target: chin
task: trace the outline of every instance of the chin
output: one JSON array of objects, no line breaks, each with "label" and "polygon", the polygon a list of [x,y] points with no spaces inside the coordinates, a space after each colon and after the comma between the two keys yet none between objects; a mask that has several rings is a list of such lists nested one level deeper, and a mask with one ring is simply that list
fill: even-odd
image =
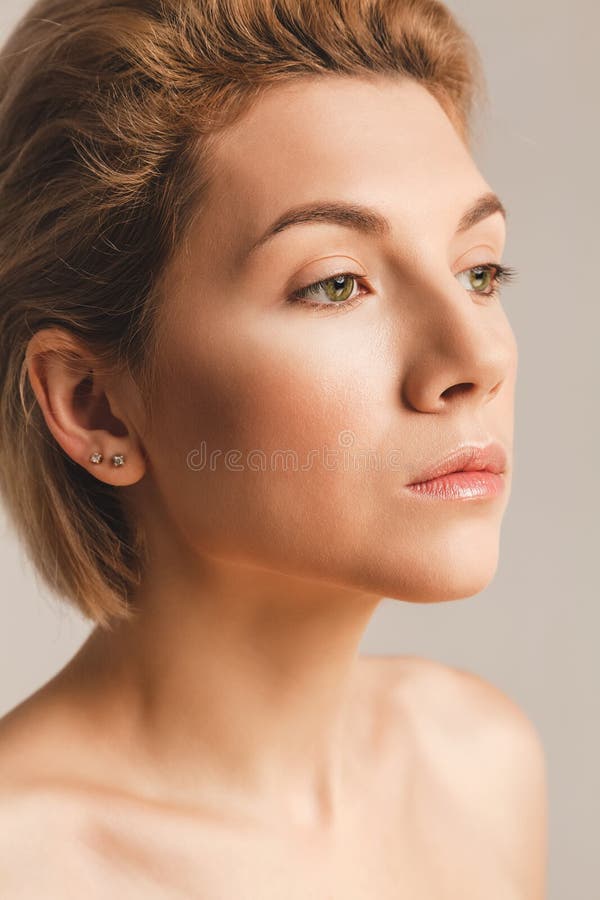
[{"label": "chin", "polygon": [[468,598],[480,593],[492,582],[497,570],[499,557],[498,541],[486,543],[480,543],[467,549],[448,546],[443,549],[431,547],[427,552],[422,549],[412,557],[400,554],[393,564],[382,561],[374,565],[370,572],[364,571],[358,580],[369,590],[385,598],[417,603],[435,603]]}]

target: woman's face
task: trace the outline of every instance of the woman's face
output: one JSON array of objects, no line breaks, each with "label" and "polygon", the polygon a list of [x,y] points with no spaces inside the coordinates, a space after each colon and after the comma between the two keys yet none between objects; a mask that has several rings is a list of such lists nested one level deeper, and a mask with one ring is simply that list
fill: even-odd
[{"label": "woman's face", "polygon": [[[172,267],[161,327],[163,342],[155,430],[142,436],[159,496],[185,545],[197,554],[250,563],[388,597],[424,601],[471,596],[486,586],[496,570],[501,521],[510,491],[517,347],[500,299],[484,295],[491,286],[468,269],[502,259],[506,226],[502,213],[493,211],[467,230],[457,231],[462,215],[481,195],[492,191],[439,105],[424,88],[409,80],[317,77],[271,89],[244,118],[226,130],[216,151],[216,175],[190,240]],[[494,439],[503,443],[510,461],[501,495],[471,500],[424,500],[405,486],[465,440],[481,444]],[[359,227],[350,220],[307,220],[284,228],[255,245],[289,209],[322,203],[360,205],[389,220],[390,229]],[[288,299],[301,287],[342,274],[307,296],[308,303]]]}]

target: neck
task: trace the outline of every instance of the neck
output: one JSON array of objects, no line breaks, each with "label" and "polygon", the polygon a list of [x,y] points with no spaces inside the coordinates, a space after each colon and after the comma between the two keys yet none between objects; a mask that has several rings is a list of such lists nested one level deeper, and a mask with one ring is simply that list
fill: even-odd
[{"label": "neck", "polygon": [[275,817],[284,815],[297,821],[329,821],[335,816],[349,755],[348,743],[357,707],[358,645],[380,597],[255,568],[212,561],[190,579],[165,568],[149,573],[134,599],[140,614],[133,623],[118,623],[111,632],[94,631],[81,652],[103,678],[102,696],[111,712],[110,734],[117,719],[126,734],[128,746],[142,747],[153,773],[159,772],[156,792],[183,802],[233,803],[236,809],[268,809]]}]

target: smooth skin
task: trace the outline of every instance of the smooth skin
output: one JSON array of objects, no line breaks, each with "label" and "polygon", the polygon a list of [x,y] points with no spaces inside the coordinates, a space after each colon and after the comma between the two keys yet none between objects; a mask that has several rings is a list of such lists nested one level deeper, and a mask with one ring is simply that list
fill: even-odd
[{"label": "smooth skin", "polygon": [[[498,211],[459,234],[457,224],[472,201],[491,190],[436,99],[413,81],[377,78],[313,77],[273,88],[219,139],[214,182],[189,242],[174,260],[162,315],[160,373],[154,428],[145,421],[138,391],[130,379],[95,376],[93,390],[83,399],[75,389],[93,363],[82,344],[52,329],[36,333],[28,347],[29,376],[49,428],[66,453],[98,478],[121,488],[132,514],[143,518],[151,545],[150,566],[136,596],[140,617],[107,633],[95,630],[62,672],[0,722],[0,772],[12,840],[0,842],[0,861],[13,894],[43,877],[46,897],[104,897],[301,898],[542,900],[544,894],[546,817],[544,756],[536,729],[512,700],[477,676],[417,657],[368,658],[357,654],[360,640],[382,596],[422,604],[472,596],[487,586],[496,571],[501,523],[510,492],[517,347],[500,299],[484,297],[469,286],[468,268],[502,259],[507,223]],[[501,440],[510,456],[504,493],[491,499],[425,502],[404,486],[462,440]],[[376,234],[329,222],[305,222],[282,230],[249,254],[250,248],[283,212],[305,203],[341,200],[370,207],[390,219],[391,230]],[[287,300],[294,290],[342,272],[355,274],[358,302],[343,310],[323,290],[311,297],[321,308]],[[378,468],[344,466],[339,449],[347,442],[396,463]],[[82,355],[81,375],[70,373],[50,351],[66,339]],[[122,468],[88,462],[96,449],[126,456]],[[272,465],[273,450],[294,452],[301,465]],[[322,463],[322,448],[338,449],[337,462]],[[201,443],[213,455],[213,465],[199,463]]]}]

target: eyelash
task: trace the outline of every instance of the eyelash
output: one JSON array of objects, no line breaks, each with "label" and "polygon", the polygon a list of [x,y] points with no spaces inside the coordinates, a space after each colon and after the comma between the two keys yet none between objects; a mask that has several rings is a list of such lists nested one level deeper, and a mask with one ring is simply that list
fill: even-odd
[{"label": "eyelash", "polygon": [[[310,284],[298,289],[285,300],[291,304],[299,303],[315,309],[330,308],[349,310],[361,302],[363,296],[370,292],[367,291],[349,298],[345,301],[322,303],[305,299],[309,293],[315,293],[327,283],[341,277],[349,277],[358,283],[364,281],[364,277],[348,272],[339,272],[319,281]],[[470,267],[456,274],[462,274],[477,270],[493,271],[492,290],[486,292],[473,290],[469,292],[493,299],[498,296],[500,285],[511,282],[519,276],[515,268],[491,262]]]}]

